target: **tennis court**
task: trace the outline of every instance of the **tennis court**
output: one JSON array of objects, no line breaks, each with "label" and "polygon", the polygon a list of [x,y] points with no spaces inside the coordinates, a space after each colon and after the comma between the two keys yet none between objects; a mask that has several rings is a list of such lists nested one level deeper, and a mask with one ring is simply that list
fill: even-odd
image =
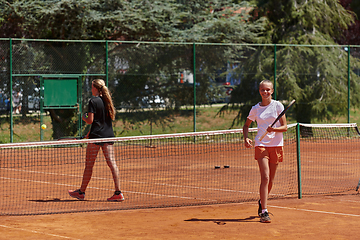
[{"label": "tennis court", "polygon": [[[257,164],[253,157],[253,151],[244,149],[238,144],[223,144],[227,149],[216,146],[198,144],[191,147],[193,154],[186,156],[179,152],[178,146],[148,148],[144,146],[116,146],[116,152],[132,158],[124,159],[118,162],[121,174],[121,184],[126,200],[121,205],[107,202],[106,198],[113,193],[113,181],[109,170],[101,153],[99,155],[94,170],[93,176],[86,194],[86,202],[75,201],[67,195],[67,190],[78,188],[81,182],[85,156],[85,148],[77,147],[67,149],[37,149],[36,164],[25,163],[24,157],[17,153],[18,163],[12,162],[17,168],[1,168],[2,188],[3,198],[9,200],[5,201],[6,205],[2,205],[1,211],[18,214],[37,214],[53,212],[69,212],[160,207],[210,204],[245,201],[249,199],[256,199],[258,195],[256,189],[259,181]],[[294,172],[295,165],[290,163],[284,163],[282,174],[278,176],[286,180],[274,195],[283,196],[291,177],[291,164]],[[52,164],[46,164],[48,156],[52,156]],[[296,191],[296,182],[292,180],[294,191]],[[244,161],[237,160],[239,155],[243,156]],[[293,175],[296,181],[296,171]],[[220,166],[219,170],[214,168]],[[25,155],[29,155],[27,150]]]},{"label": "tennis court", "polygon": [[271,224],[262,224],[256,216],[257,212],[256,201],[243,203],[154,209],[144,209],[103,212],[95,212],[64,214],[28,216],[3,216],[0,225],[1,239],[103,239],[358,239],[360,210],[359,201],[360,196],[352,191],[341,195],[307,196],[302,199],[290,198],[282,198],[270,200],[268,209],[273,213]]},{"label": "tennis court", "polygon": [[[237,130],[141,137],[113,138],[116,156],[121,175],[121,187],[126,200],[122,203],[105,201],[113,192],[113,179],[103,156],[99,152],[92,179],[86,193],[86,201],[73,200],[66,190],[79,188],[82,178],[87,140],[10,144],[3,144],[0,153],[1,192],[0,196],[3,200],[0,209],[3,221],[0,228],[7,240],[13,234],[23,234],[31,239],[53,238],[58,239],[121,239],[136,238],[151,239],[204,238],[239,239],[239,234],[243,233],[245,239],[274,237],[289,239],[285,233],[290,236],[307,239],[314,237],[326,239],[351,239],[350,233],[355,231],[355,223],[360,215],[360,209],[357,205],[359,196],[355,190],[360,176],[360,162],[359,137],[356,126],[352,125],[311,126],[307,133],[303,131],[299,149],[295,128],[291,125],[285,135],[285,161],[279,166],[269,205],[273,221],[268,227],[260,223],[256,216],[259,182],[260,178],[257,164],[253,157],[253,149],[244,148],[241,130]],[[259,237],[259,228],[264,229],[264,234]],[[304,199],[296,199],[300,193]],[[257,134],[255,129],[251,134]]]}]

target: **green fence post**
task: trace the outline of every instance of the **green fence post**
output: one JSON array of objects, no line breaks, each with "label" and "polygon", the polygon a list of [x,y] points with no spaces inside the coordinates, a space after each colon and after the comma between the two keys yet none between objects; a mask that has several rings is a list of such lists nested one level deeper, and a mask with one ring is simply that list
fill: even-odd
[{"label": "green fence post", "polygon": [[193,89],[194,97],[194,103],[193,122],[193,131],[196,132],[196,61],[196,52],[195,43],[193,43],[193,85],[194,91]]},{"label": "green fence post", "polygon": [[108,42],[106,39],[106,50],[105,57],[106,57],[105,61],[106,67],[105,65],[106,77],[106,85],[108,88]]},{"label": "green fence post", "polygon": [[77,91],[78,97],[77,96],[78,104],[78,110],[77,108],[78,114],[78,137],[82,138],[82,78],[80,75],[78,78],[77,84],[78,82],[78,87]]},{"label": "green fence post", "polygon": [[41,126],[43,123],[44,104],[44,80],[42,76],[40,78],[40,141],[43,141],[44,135],[43,128],[42,130]]},{"label": "green fence post", "polygon": [[350,44],[348,47],[348,123],[350,123]]},{"label": "green fence post", "polygon": [[12,91],[13,87],[12,80],[12,40],[10,37],[9,46],[9,73],[10,87],[9,91],[10,97],[10,142],[13,143],[13,96]]},{"label": "green fence post", "polygon": [[276,53],[277,55],[277,47],[275,43],[274,46],[274,100],[277,100],[277,95],[276,82],[277,74],[276,76],[277,70],[277,64],[276,60],[277,56]]},{"label": "green fence post", "polygon": [[300,145],[300,127],[299,123],[297,123],[296,134],[297,152],[297,159],[298,177],[298,198],[301,199],[302,199],[302,191],[301,174],[301,162]]}]

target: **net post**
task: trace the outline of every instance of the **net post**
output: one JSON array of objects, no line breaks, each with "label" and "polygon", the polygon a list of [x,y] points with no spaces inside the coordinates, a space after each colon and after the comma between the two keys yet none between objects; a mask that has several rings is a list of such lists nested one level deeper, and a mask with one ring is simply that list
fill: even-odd
[{"label": "net post", "polygon": [[302,199],[302,192],[301,175],[301,162],[300,145],[300,125],[301,124],[297,123],[296,131],[296,135],[297,151],[297,160],[298,178],[298,198],[301,199]]}]

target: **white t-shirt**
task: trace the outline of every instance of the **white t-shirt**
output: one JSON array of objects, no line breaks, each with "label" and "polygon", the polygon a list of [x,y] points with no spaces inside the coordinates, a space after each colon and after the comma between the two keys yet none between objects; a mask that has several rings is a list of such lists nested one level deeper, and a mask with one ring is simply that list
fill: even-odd
[{"label": "white t-shirt", "polygon": [[20,92],[18,92],[14,94],[13,97],[13,107],[20,106],[23,104],[21,103],[22,97],[22,93]]},{"label": "white t-shirt", "polygon": [[[278,101],[272,100],[270,104],[266,106],[260,106],[260,102],[254,106],[253,106],[249,113],[248,119],[252,121],[257,121],[258,132],[255,138],[255,146],[261,146],[270,147],[283,146],[283,136],[282,132],[273,132],[269,133],[264,137],[262,141],[259,141],[259,139],[264,133],[269,125],[271,125],[273,122],[284,109],[284,106]],[[278,120],[273,127],[277,127],[282,126]]]}]

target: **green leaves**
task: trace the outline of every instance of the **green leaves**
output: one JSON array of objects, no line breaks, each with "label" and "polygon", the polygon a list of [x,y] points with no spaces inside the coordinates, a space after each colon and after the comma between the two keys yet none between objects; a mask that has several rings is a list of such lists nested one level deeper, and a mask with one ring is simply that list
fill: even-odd
[{"label": "green leaves", "polygon": [[[335,116],[344,115],[347,108],[348,85],[348,53],[340,46],[336,46],[335,39],[342,33],[342,29],[354,22],[353,16],[342,7],[337,0],[318,1],[312,0],[289,1],[285,0],[261,0],[259,6],[259,15],[267,18],[269,22],[264,40],[268,43],[283,44],[293,44],[297,46],[277,46],[276,55],[276,69],[277,99],[286,100],[296,99],[295,117],[298,122],[310,122],[316,119],[321,120],[330,120]],[[259,81],[266,79],[274,80],[275,48],[268,49],[264,47],[260,47],[251,52],[247,61],[241,61],[244,65],[243,69],[247,69],[240,85],[234,92],[232,101],[236,103],[246,103],[240,107],[239,117],[246,119],[249,109],[249,105],[253,105],[260,100],[257,88]],[[353,55],[350,60],[352,64],[350,73],[351,95],[351,103],[359,107],[360,103],[357,93],[360,85],[360,77],[353,72],[360,68],[358,61]],[[313,45],[333,45],[327,47]]]},{"label": "green leaves", "polygon": [[[247,42],[256,41],[257,35],[263,27],[263,21],[249,22],[252,7],[246,1],[239,4],[233,4],[231,0],[207,2],[200,0],[190,1],[185,4],[178,4],[175,0],[165,1],[157,1],[137,0],[133,1],[117,0],[80,0],[48,1],[34,0],[28,1],[20,0],[11,3],[4,1],[0,2],[2,9],[0,13],[0,19],[4,19],[1,32],[2,37],[67,39],[103,39],[147,41],[206,42]],[[14,32],[14,26],[21,25],[21,32]]]}]

